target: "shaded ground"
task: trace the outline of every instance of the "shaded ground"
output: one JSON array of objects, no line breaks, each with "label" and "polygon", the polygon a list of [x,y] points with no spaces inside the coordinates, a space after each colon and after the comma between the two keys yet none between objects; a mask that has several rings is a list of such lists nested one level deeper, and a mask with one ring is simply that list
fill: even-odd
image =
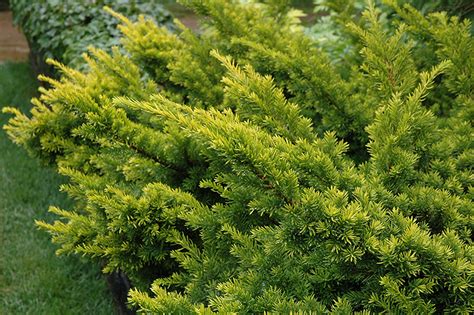
[{"label": "shaded ground", "polygon": [[173,1],[167,1],[169,2],[165,4],[166,9],[170,11],[176,19],[177,19],[187,27],[193,30],[198,30],[199,26],[199,18],[198,16],[194,14],[194,12],[183,6]]},{"label": "shaded ground", "polygon": [[5,61],[24,61],[28,60],[29,50],[28,45],[26,39],[19,29],[13,26],[12,19],[12,15],[10,11],[4,11],[0,13],[0,62]]}]

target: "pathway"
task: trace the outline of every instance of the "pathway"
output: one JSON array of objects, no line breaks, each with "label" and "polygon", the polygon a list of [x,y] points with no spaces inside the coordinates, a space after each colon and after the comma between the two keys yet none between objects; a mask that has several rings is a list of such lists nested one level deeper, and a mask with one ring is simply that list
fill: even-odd
[{"label": "pathway", "polygon": [[29,50],[28,44],[25,37],[19,30],[19,29],[13,26],[12,15],[10,11],[2,11],[0,14],[0,62],[9,61],[24,61],[28,60]]}]

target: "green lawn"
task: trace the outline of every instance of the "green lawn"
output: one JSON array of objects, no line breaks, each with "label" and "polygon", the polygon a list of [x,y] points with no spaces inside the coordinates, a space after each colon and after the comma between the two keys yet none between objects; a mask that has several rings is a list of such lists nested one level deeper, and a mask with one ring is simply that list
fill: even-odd
[{"label": "green lawn", "polygon": [[[48,234],[37,229],[34,222],[36,219],[52,221],[54,217],[46,211],[49,205],[67,206],[69,200],[57,190],[62,180],[53,169],[42,166],[33,158],[29,157],[24,150],[11,143],[4,131],[0,129],[0,314],[114,314],[113,302],[104,278],[101,274],[98,267],[87,264],[75,257],[55,256],[56,246],[51,243]],[[0,64],[0,108],[6,105],[17,106],[26,111],[29,107],[29,100],[36,90],[36,81],[28,65],[23,63],[11,64]],[[5,114],[0,114],[0,126],[4,125],[8,118]]]}]

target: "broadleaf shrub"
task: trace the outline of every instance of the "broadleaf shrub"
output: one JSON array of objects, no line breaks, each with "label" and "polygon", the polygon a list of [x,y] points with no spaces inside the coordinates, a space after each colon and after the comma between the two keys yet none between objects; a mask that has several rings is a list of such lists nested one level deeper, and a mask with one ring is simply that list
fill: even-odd
[{"label": "broadleaf shrub", "polygon": [[120,41],[120,33],[117,29],[117,20],[103,10],[103,6],[109,6],[133,20],[137,19],[140,14],[145,14],[159,24],[171,27],[171,15],[159,2],[144,0],[52,0],[10,0],[10,6],[14,15],[14,22],[21,27],[34,51],[41,54],[46,58],[54,58],[70,66],[80,68],[85,64],[81,54],[87,52],[89,45],[109,51],[112,46],[119,45]]},{"label": "broadleaf shrub", "polygon": [[62,188],[77,201],[75,209],[50,209],[63,219],[52,223],[38,222],[62,248],[58,252],[87,255],[104,263],[104,271],[124,270],[136,286],[130,293],[130,303],[145,313],[277,312],[430,314],[445,313],[473,313],[473,171],[474,162],[473,129],[473,86],[474,47],[468,23],[440,12],[424,16],[412,7],[388,3],[398,17],[388,24],[382,21],[379,9],[370,2],[361,18],[347,27],[348,42],[358,38],[350,57],[334,61],[303,30],[285,1],[248,2],[216,0],[187,0],[182,2],[206,17],[204,31],[200,36],[183,27],[177,35],[143,17],[134,23],[121,16],[125,55],[117,48],[110,54],[94,49],[86,59],[90,70],[84,73],[51,61],[63,74],[60,80],[47,79],[52,88],[42,90],[29,117],[12,108],[7,110],[15,115],[5,128],[14,141],[47,162],[53,163],[71,182]]}]

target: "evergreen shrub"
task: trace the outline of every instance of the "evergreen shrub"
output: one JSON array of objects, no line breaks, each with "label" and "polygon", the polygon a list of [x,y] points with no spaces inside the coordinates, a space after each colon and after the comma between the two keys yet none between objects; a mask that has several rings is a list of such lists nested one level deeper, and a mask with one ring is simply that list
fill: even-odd
[{"label": "evergreen shrub", "polygon": [[93,48],[86,58],[90,70],[82,73],[50,60],[63,73],[59,81],[43,77],[52,87],[40,90],[30,117],[12,108],[6,110],[14,115],[5,129],[12,139],[71,179],[63,188],[76,201],[74,209],[51,208],[61,219],[52,223],[38,222],[61,247],[58,252],[85,255],[104,264],[104,272],[123,270],[135,286],[130,293],[130,303],[143,313],[278,312],[428,314],[432,313],[473,313],[473,201],[474,165],[473,124],[474,46],[469,23],[440,12],[424,16],[411,6],[400,6],[394,1],[384,1],[396,14],[389,22],[371,1],[361,17],[349,24],[343,34],[350,50],[336,58],[305,33],[295,13],[284,0],[259,2],[218,0],[185,0],[181,2],[203,15],[204,31],[198,35],[181,25],[177,35],[143,17],[134,23],[115,13],[122,21],[124,55],[117,47],[111,54]]}]

